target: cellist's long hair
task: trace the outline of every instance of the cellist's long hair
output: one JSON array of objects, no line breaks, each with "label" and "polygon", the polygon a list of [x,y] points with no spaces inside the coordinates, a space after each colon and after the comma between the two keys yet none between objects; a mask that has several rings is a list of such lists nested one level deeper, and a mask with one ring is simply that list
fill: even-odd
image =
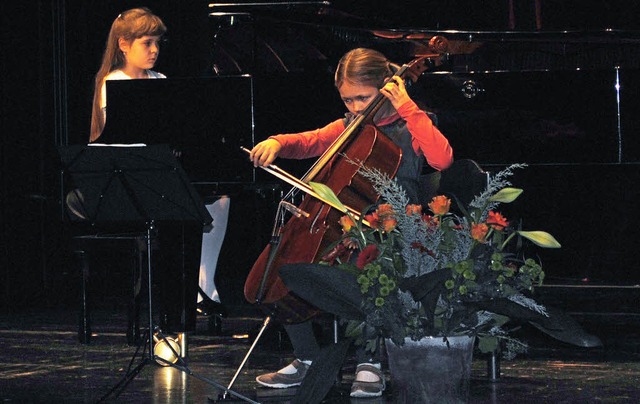
[{"label": "cellist's long hair", "polygon": [[112,24],[106,43],[105,49],[102,60],[101,66],[96,75],[95,80],[90,137],[91,142],[95,141],[101,134],[104,128],[105,123],[103,114],[100,107],[102,87],[105,77],[114,70],[121,68],[125,65],[125,57],[119,46],[119,39],[121,38],[126,42],[131,43],[136,39],[146,36],[162,36],[166,31],[166,27],[162,20],[145,7],[129,9],[119,14]]},{"label": "cellist's long hair", "polygon": [[372,86],[380,88],[384,85],[386,79],[390,78],[399,67],[392,63],[381,53],[375,50],[366,48],[356,48],[346,53],[340,60],[336,69],[335,76],[335,86],[339,89],[345,81],[356,84]]}]

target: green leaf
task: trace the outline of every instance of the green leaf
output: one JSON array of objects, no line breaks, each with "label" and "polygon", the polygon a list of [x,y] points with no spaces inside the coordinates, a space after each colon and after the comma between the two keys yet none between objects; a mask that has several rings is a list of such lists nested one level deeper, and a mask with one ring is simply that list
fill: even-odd
[{"label": "green leaf", "polygon": [[[510,321],[509,317],[505,315],[495,314],[495,312],[492,316],[492,320],[494,325],[501,327],[505,324]],[[514,294],[517,292],[515,291],[512,293]]]},{"label": "green leaf", "polygon": [[495,194],[489,198],[489,201],[494,202],[509,203],[515,200],[523,191],[522,189],[516,188],[507,187],[502,189]]},{"label": "green leaf", "polygon": [[495,352],[498,348],[498,338],[494,336],[478,336],[478,349],[483,353],[488,353]]},{"label": "green leaf", "polygon": [[324,184],[315,182],[309,182],[309,184],[314,191],[321,197],[325,200],[333,204],[337,208],[341,209],[345,213],[347,210],[346,206],[342,204],[333,191],[329,187]]},{"label": "green leaf", "polygon": [[577,346],[584,347],[602,347],[602,342],[597,336],[587,333],[575,319],[563,311],[554,307],[546,306],[546,309],[549,316],[536,319],[529,320],[529,323],[541,331],[560,341]]},{"label": "green leaf", "polygon": [[560,248],[561,246],[559,242],[550,234],[546,232],[542,231],[516,231],[519,235],[531,241],[535,244],[541,247],[550,248]]},{"label": "green leaf", "polygon": [[378,341],[374,339],[375,340],[367,340],[365,346],[365,351],[372,352],[376,352],[376,351],[378,347]]},{"label": "green leaf", "polygon": [[345,336],[353,338],[355,338],[362,335],[362,331],[365,323],[359,320],[349,320],[345,328]]}]

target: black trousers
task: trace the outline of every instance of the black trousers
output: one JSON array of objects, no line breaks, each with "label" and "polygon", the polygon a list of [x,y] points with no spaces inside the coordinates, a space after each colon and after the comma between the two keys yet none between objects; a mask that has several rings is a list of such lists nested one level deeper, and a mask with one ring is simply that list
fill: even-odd
[{"label": "black trousers", "polygon": [[[316,307],[326,312],[334,314],[346,319],[358,319],[363,317],[361,309],[361,292],[355,276],[337,268],[314,264],[290,264],[280,267],[280,274],[285,284],[290,290]],[[314,360],[319,353],[319,346],[314,334],[312,320],[284,326],[293,346],[296,358],[303,360]],[[378,362],[372,356],[371,352],[366,351],[363,347],[356,347],[356,358],[358,363],[371,362]]]},{"label": "black trousers", "polygon": [[[285,325],[283,326],[289,337],[293,347],[295,358],[302,360],[309,360],[313,361],[317,356],[320,349],[317,340],[313,331],[313,320],[309,320],[304,322],[290,325]],[[360,347],[357,347],[355,352],[357,363],[373,362],[377,362],[377,360],[373,358],[370,352],[366,352],[364,348]]]}]

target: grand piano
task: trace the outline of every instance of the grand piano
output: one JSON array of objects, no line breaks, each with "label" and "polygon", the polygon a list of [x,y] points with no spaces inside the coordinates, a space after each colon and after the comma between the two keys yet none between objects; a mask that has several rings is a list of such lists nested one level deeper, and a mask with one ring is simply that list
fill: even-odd
[{"label": "grand piano", "polygon": [[[212,3],[198,9],[199,19],[206,12],[205,32],[210,52],[206,56],[206,70],[193,81],[229,83],[244,75],[251,80],[250,98],[244,101],[251,112],[252,128],[246,127],[246,115],[237,121],[246,130],[230,143],[258,142],[270,135],[319,127],[345,112],[332,83],[332,69],[343,52],[358,46],[377,48],[399,64],[433,51],[428,43],[436,36],[447,40],[447,51],[439,54],[434,69],[425,73],[410,90],[414,98],[437,116],[439,129],[450,139],[456,157],[476,160],[485,170],[496,171],[512,163],[528,163],[514,178],[514,184],[526,190],[509,216],[522,218],[529,226],[547,230],[564,245],[559,251],[538,251],[547,274],[546,284],[570,287],[632,287],[640,283],[640,273],[632,253],[639,236],[636,224],[640,222],[637,205],[640,201],[640,147],[634,139],[639,127],[640,34],[638,23],[629,18],[640,6],[632,1],[617,9],[610,1],[587,6],[581,2],[533,2],[465,2],[465,8],[432,1],[391,3],[374,10],[365,2],[254,2]],[[221,259],[221,271],[232,283],[226,299],[237,299],[247,270],[266,242],[269,225],[256,228],[243,220],[244,213],[232,217],[230,238],[252,236],[248,252],[233,251],[235,242],[226,243]],[[235,179],[246,189],[275,191],[274,179],[260,171]],[[243,209],[264,209],[257,216],[268,221],[275,206],[273,200],[256,206],[254,196],[244,195],[238,202]],[[216,177],[217,170],[210,170],[210,178],[194,167],[194,182],[214,184],[230,180],[226,176]],[[211,151],[214,156],[244,172],[242,157],[232,153]],[[309,161],[281,161],[278,165],[300,176],[309,165]],[[240,254],[247,262],[236,261]],[[277,199],[278,191],[268,197]]]}]

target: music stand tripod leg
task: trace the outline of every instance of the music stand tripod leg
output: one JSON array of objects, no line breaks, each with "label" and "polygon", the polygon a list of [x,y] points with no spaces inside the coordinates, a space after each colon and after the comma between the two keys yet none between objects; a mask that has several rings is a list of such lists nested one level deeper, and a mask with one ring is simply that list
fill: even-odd
[{"label": "music stand tripod leg", "polygon": [[[147,225],[146,235],[145,235],[147,250],[147,280],[148,326],[146,333],[145,347],[142,354],[142,361],[132,370],[128,370],[122,379],[110,390],[102,397],[97,402],[103,402],[112,394],[117,391],[115,398],[119,396],[133,379],[139,374],[146,365],[156,359],[154,354],[153,335],[153,324],[152,271],[152,255],[151,246],[152,232],[154,229],[154,224],[152,220]],[[131,359],[128,369],[130,369],[139,351],[138,346]],[[148,348],[148,356],[145,358],[145,352]]]}]

